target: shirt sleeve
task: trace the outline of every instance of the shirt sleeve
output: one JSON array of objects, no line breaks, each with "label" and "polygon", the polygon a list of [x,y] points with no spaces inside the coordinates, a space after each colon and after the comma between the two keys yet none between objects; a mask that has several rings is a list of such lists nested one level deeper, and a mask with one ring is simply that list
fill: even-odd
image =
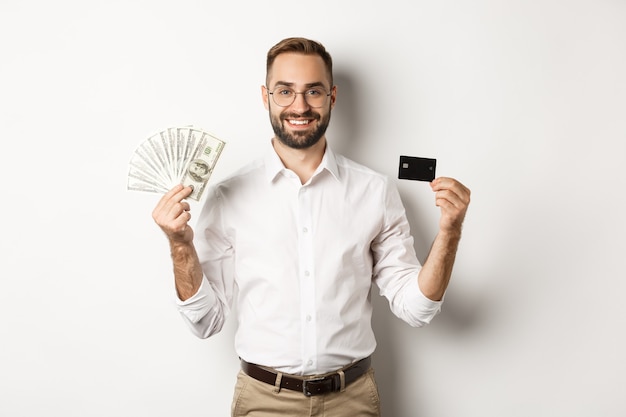
[{"label": "shirt sleeve", "polygon": [[210,290],[210,286],[205,282],[207,278],[203,277],[201,285],[198,291],[190,298],[184,301],[180,300],[177,294],[175,294],[175,300],[178,309],[182,316],[188,320],[192,324],[197,324],[200,320],[203,317],[207,314],[216,302],[215,294]]},{"label": "shirt sleeve", "polygon": [[203,272],[203,277],[201,285],[196,294],[184,301],[180,300],[176,294],[176,307],[192,332],[198,337],[207,338],[220,331],[229,313],[233,298],[234,286],[234,278],[232,265],[234,254],[231,243],[222,225],[221,212],[222,214],[221,199],[216,189],[210,189],[204,206],[199,216],[194,232],[194,243]]},{"label": "shirt sleeve", "polygon": [[405,289],[405,302],[407,307],[405,313],[408,318],[407,322],[413,326],[418,327],[430,323],[433,318],[441,311],[441,307],[443,303],[443,298],[439,301],[433,301],[426,297],[422,292],[419,287],[417,276],[414,279],[410,280]]},{"label": "shirt sleeve", "polygon": [[381,231],[372,244],[372,252],[374,256],[374,265],[373,274],[374,280],[380,290],[380,294],[388,299],[391,311],[398,317],[412,326],[419,327],[429,323],[440,312],[443,301],[434,301],[427,298],[420,289],[418,283],[418,275],[421,269],[421,265],[416,255],[414,247],[414,240],[410,232],[410,228],[398,190],[391,181],[387,181],[384,197],[385,212],[383,216]]}]

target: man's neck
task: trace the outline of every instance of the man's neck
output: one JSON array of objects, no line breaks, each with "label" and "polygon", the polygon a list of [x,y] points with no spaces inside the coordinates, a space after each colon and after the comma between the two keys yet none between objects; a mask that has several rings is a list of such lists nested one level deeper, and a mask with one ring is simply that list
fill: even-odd
[{"label": "man's neck", "polygon": [[291,170],[297,174],[302,184],[305,184],[311,177],[322,161],[326,147],[326,141],[324,136],[314,145],[305,149],[297,149],[291,148],[285,145],[279,140],[275,138],[272,141],[274,149],[286,168]]}]

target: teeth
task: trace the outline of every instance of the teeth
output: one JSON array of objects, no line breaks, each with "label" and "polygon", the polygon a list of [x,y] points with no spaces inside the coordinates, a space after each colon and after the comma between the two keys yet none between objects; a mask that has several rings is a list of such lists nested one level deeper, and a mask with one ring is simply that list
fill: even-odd
[{"label": "teeth", "polygon": [[289,120],[290,125],[291,124],[298,125],[305,125],[309,123],[309,121],[307,120]]}]

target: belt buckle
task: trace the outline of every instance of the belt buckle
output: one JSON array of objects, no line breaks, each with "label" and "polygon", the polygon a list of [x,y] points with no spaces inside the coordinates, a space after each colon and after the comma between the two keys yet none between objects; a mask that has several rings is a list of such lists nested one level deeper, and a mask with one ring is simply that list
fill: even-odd
[{"label": "belt buckle", "polygon": [[325,387],[329,387],[325,392],[333,391],[334,387],[332,378],[326,378],[322,377],[319,378],[303,380],[302,385],[302,391],[304,395],[308,397],[316,395],[323,393],[322,389]]}]

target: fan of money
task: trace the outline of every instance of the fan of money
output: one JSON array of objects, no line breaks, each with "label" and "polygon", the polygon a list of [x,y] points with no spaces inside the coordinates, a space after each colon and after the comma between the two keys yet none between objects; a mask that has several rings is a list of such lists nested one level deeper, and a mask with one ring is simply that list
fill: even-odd
[{"label": "fan of money", "polygon": [[193,187],[193,191],[189,198],[197,201],[201,199],[202,194],[225,145],[224,141],[201,129],[188,126],[184,127],[171,127],[151,136],[139,145],[131,157],[129,165],[127,190],[157,193],[165,193],[177,184]]}]

